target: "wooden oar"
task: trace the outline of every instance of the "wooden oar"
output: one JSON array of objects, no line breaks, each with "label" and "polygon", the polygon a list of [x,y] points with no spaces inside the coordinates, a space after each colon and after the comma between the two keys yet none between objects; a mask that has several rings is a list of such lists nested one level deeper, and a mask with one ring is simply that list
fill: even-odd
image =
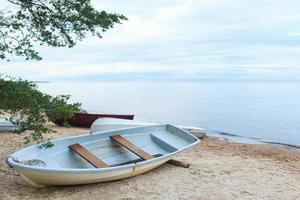
[{"label": "wooden oar", "polygon": [[190,166],[190,164],[184,163],[181,161],[176,160],[172,159],[167,162],[167,163],[177,166],[185,168],[189,168]]}]

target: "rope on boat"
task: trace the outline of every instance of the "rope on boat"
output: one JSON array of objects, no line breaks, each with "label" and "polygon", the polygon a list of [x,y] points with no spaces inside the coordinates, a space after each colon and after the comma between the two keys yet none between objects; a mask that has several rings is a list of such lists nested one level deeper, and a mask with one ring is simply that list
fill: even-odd
[{"label": "rope on boat", "polygon": [[10,168],[13,168],[13,166],[9,164],[8,159],[11,158],[14,162],[22,164],[31,166],[46,167],[46,163],[43,161],[39,159],[33,159],[21,161],[18,160],[18,158],[11,156],[7,156],[5,160],[7,164]]}]

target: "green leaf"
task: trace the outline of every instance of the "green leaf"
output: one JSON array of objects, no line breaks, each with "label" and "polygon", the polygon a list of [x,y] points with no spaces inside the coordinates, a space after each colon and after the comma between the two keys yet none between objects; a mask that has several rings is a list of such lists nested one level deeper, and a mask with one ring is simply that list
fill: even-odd
[{"label": "green leaf", "polygon": [[128,19],[124,16],[119,14],[96,10],[92,5],[90,0],[42,0],[44,1],[34,0],[27,1],[21,0],[9,0],[9,2],[15,5],[13,10],[4,12],[0,12],[0,58],[3,59],[10,55],[22,56],[29,60],[29,59],[38,60],[42,59],[34,48],[34,44],[38,42],[41,45],[46,45],[54,47],[71,47],[75,46],[77,41],[80,41],[89,35],[93,35],[102,38],[101,33],[111,29],[115,24],[119,24]]},{"label": "green leaf", "polygon": [[0,76],[0,113],[6,113],[12,115],[17,120],[13,122],[18,125],[22,129],[18,130],[19,133],[25,130],[29,130],[31,134],[31,137],[25,137],[25,140],[27,143],[33,140],[40,144],[41,147],[46,148],[51,147],[49,140],[44,138],[44,134],[46,134],[54,131],[46,126],[47,122],[60,118],[66,119],[72,117],[76,111],[80,110],[81,104],[77,103],[69,104],[68,101],[70,97],[69,95],[60,95],[55,97],[45,94],[41,92],[37,89],[37,85],[32,82],[25,80],[12,78],[7,76]]}]

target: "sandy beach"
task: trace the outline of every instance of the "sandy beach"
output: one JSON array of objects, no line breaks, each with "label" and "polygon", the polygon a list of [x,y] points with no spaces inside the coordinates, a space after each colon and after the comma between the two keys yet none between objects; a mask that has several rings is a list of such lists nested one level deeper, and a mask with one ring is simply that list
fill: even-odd
[{"label": "sandy beach", "polygon": [[[264,144],[240,144],[209,137],[204,138],[201,143],[192,149],[181,154],[176,158],[192,165],[187,169],[167,164],[142,175],[118,181],[78,186],[52,186],[40,189],[30,186],[12,169],[7,166],[4,161],[5,156],[25,146],[23,138],[27,133],[18,135],[10,133],[0,133],[0,157],[1,161],[0,166],[0,200],[33,199],[33,200],[42,199],[69,199],[71,200],[88,199],[190,199],[217,200],[226,199],[230,200],[235,199],[284,199],[295,200],[300,198],[300,150],[286,148]],[[64,128],[50,125],[58,131],[50,135],[52,138],[71,135],[78,135],[84,133],[88,133],[88,129],[78,128]]]}]

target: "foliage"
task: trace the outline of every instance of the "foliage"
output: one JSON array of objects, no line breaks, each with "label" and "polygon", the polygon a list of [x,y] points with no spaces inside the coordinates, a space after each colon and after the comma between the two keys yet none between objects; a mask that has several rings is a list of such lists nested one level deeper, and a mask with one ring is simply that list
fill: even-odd
[{"label": "foliage", "polygon": [[80,41],[89,34],[96,36],[101,38],[101,34],[111,28],[117,23],[120,23],[124,20],[128,20],[125,16],[113,13],[113,14],[102,11],[97,11],[92,5],[90,0],[8,0],[14,7],[14,9],[0,11],[0,58],[7,59],[8,55],[24,56],[27,60],[30,59],[40,60],[41,58],[33,45],[37,43],[54,47],[72,47],[76,45],[76,41]]},{"label": "foliage", "polygon": [[0,77],[0,112],[10,114],[17,117],[16,123],[21,127],[21,131],[26,129],[31,131],[31,137],[25,137],[27,143],[33,140],[39,143],[43,147],[51,147],[52,145],[49,141],[45,141],[43,134],[46,133],[53,132],[53,130],[45,126],[45,122],[52,121],[58,118],[62,118],[66,119],[73,116],[74,112],[80,109],[80,103],[68,104],[67,102],[71,96],[66,95],[62,95],[54,97],[43,93],[38,90],[36,84],[32,82],[25,80],[19,79],[15,79],[8,77]]}]

